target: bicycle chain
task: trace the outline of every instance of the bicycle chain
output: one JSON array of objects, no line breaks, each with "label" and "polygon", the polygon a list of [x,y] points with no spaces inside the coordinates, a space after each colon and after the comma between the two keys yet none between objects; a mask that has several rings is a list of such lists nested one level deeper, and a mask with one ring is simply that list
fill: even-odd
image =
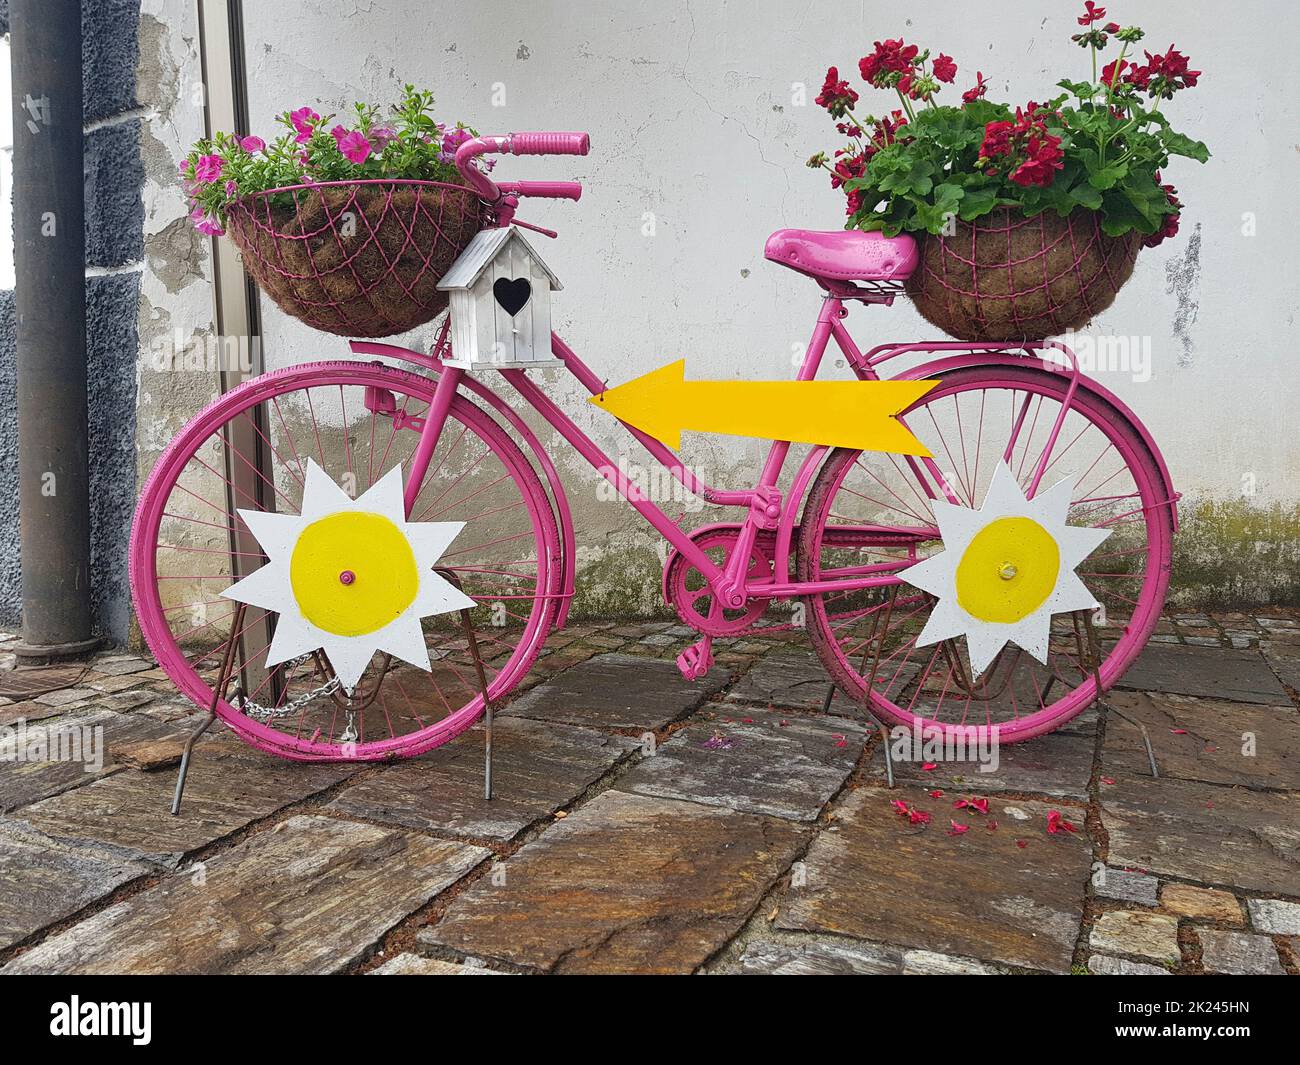
[{"label": "bicycle chain", "polygon": [[[344,687],[338,677],[334,676],[324,684],[301,694],[280,707],[270,707],[259,704],[247,697],[236,696],[239,702],[231,703],[245,715],[264,722],[289,716],[304,708],[314,699],[323,695],[328,695]],[[284,665],[285,677],[295,668],[313,657],[312,652],[291,660]]]}]

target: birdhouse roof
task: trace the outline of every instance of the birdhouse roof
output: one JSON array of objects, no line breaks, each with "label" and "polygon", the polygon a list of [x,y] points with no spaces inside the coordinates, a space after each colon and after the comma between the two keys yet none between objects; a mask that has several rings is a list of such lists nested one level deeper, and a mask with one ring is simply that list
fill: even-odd
[{"label": "birdhouse roof", "polygon": [[517,228],[512,226],[482,230],[474,237],[443,278],[438,282],[437,289],[442,291],[465,289],[472,287],[486,269],[506,248],[511,241],[519,241],[528,256],[547,276],[553,290],[561,290],[562,286],[558,279]]}]

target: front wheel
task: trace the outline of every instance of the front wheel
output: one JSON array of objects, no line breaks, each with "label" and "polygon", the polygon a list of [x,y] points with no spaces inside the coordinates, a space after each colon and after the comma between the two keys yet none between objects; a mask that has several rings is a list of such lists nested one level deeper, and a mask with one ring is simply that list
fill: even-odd
[{"label": "front wheel", "polygon": [[[377,759],[414,755],[448,741],[473,724],[484,710],[479,686],[457,613],[428,617],[422,626],[431,672],[376,653],[350,699],[331,687],[328,660],[318,655],[266,668],[276,615],[250,606],[235,632],[236,604],[219,594],[265,562],[238,510],[300,514],[308,460],[313,461],[353,498],[359,496],[395,466],[408,471],[437,382],[377,363],[329,362],[303,365],[262,375],[228,392],[191,421],[165,451],[142,492],[132,533],[131,578],[139,623],[160,665],[188,698],[206,710],[227,648],[235,644],[235,678],[248,702],[219,700],[216,713],[253,745],[296,760]],[[558,536],[548,496],[530,464],[506,433],[476,405],[456,395],[408,519],[466,523],[435,567],[479,604],[471,613],[493,700],[504,695],[530,668],[551,624],[560,577]]]},{"label": "front wheel", "polygon": [[[1049,452],[1039,493],[1068,476],[1076,478],[1067,523],[1112,530],[1076,571],[1101,606],[1094,630],[1076,613],[1051,617],[1045,665],[1009,642],[982,674],[972,669],[965,639],[957,637],[918,647],[918,639],[939,600],[899,580],[868,589],[820,594],[807,598],[810,635],[817,653],[841,692],[860,703],[870,683],[872,711],[889,723],[951,731],[997,726],[1002,741],[1024,740],[1051,730],[1085,709],[1095,697],[1098,670],[1104,688],[1112,685],[1139,654],[1156,625],[1167,587],[1172,535],[1170,505],[1157,464],[1129,420],[1104,399],[1084,389],[1077,390],[1058,436],[1050,437],[1068,386],[1059,376],[1034,367],[998,365],[955,369],[903,416],[909,428],[930,449],[951,492],[964,507],[980,507],[996,466],[1003,460],[1025,490],[1045,450]],[[944,550],[929,502],[933,478],[898,456],[837,449],[828,456],[811,488],[800,531],[797,573],[801,581],[825,580],[872,565],[885,574]]]}]

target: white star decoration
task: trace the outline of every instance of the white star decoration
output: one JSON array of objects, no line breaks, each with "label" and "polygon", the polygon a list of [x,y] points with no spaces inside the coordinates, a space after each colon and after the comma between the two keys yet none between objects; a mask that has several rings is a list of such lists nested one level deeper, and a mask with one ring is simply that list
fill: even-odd
[{"label": "white star decoration", "polygon": [[428,672],[431,668],[421,618],[475,606],[475,601],[435,572],[432,567],[462,529],[464,522],[406,522],[401,468],[395,467],[354,501],[314,462],[308,459],[301,511],[297,516],[242,509],[238,512],[269,559],[260,569],[223,591],[222,596],[279,614],[266,664],[268,668],[310,651],[322,650],[345,689],[353,690],[376,652],[385,652]]},{"label": "white star decoration", "polygon": [[[901,579],[939,599],[915,643],[919,648],[965,634],[973,675],[980,676],[1009,641],[1016,644],[1044,664],[1047,660],[1051,618],[1054,614],[1098,607],[1098,603],[1074,570],[1109,534],[1111,530],[1066,525],[1075,481],[1067,477],[1029,501],[1005,462],[999,462],[980,510],[932,499],[931,503],[945,550],[899,573]],[[973,552],[971,543],[981,538]]]}]

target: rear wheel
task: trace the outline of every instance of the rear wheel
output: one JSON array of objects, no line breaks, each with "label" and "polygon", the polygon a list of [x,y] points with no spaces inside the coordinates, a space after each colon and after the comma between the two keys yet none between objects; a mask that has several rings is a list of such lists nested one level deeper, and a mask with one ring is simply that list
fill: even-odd
[{"label": "rear wheel", "polygon": [[[308,459],[314,461],[354,498],[395,467],[409,468],[437,382],[377,363],[329,362],[298,366],[260,376],[228,392],[188,424],[160,458],[141,496],[132,535],[132,585],[142,632],[162,667],[188,697],[207,709],[226,648],[236,644],[235,682],[242,684],[249,703],[218,702],[217,714],[250,743],[286,757],[303,760],[374,759],[413,755],[446,742],[473,724],[484,710],[475,670],[457,613],[427,617],[422,625],[432,667],[430,673],[377,653],[350,700],[326,688],[329,664],[317,658],[265,667],[276,616],[258,607],[248,607],[239,631],[231,632],[237,605],[219,593],[263,564],[264,558],[237,510],[250,509],[299,514]],[[502,697],[530,668],[551,624],[559,579],[559,541],[548,497],[531,466],[507,434],[477,406],[457,395],[410,515],[411,521],[462,521],[466,525],[436,566],[478,604],[471,614],[493,699]]]},{"label": "rear wheel", "polygon": [[[985,366],[954,370],[902,417],[930,451],[959,503],[976,508],[982,503],[995,467],[1003,458],[1025,490],[1044,451],[1050,448],[1040,492],[1069,475],[1077,478],[1067,520],[1069,524],[1109,528],[1113,532],[1076,570],[1103,609],[1097,616],[1095,649],[1080,614],[1054,616],[1045,666],[1009,643],[982,676],[973,678],[964,637],[918,648],[917,639],[935,606],[935,598],[899,580],[877,588],[809,596],[808,623],[814,647],[841,692],[860,702],[870,680],[873,712],[891,723],[951,730],[997,725],[1003,741],[1024,740],[1051,730],[1087,707],[1094,698],[1096,668],[1108,688],[1140,653],[1157,622],[1167,586],[1172,535],[1170,507],[1158,466],[1130,421],[1103,398],[1081,389],[1075,394],[1058,437],[1049,444],[1050,432],[1065,399],[1066,384],[1059,375],[1028,366]],[[810,491],[801,526],[797,570],[800,581],[825,580],[868,565],[897,571],[943,549],[924,482],[903,457],[839,449],[829,454]]]}]

